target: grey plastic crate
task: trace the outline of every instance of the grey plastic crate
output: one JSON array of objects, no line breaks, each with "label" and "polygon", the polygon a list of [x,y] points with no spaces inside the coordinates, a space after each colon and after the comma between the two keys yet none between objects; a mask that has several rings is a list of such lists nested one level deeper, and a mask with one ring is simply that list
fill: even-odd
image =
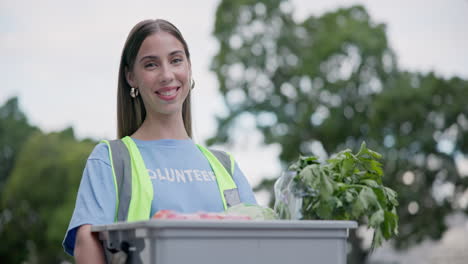
[{"label": "grey plastic crate", "polygon": [[128,259],[126,263],[165,264],[193,263],[200,264],[242,264],[246,263],[261,264],[317,263],[322,264],[346,264],[348,229],[357,227],[357,223],[352,221],[288,221],[284,220],[270,221],[221,221],[203,220],[199,221],[177,220],[150,220],[139,222],[111,224],[91,227],[93,232],[99,232],[99,236],[104,246],[108,263],[112,263],[111,258],[115,261],[117,256],[122,254],[122,250],[128,252]]}]

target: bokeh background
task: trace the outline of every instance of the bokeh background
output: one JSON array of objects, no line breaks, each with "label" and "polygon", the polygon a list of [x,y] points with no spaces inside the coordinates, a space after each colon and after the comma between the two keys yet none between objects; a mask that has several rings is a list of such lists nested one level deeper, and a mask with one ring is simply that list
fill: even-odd
[{"label": "bokeh background", "polygon": [[98,140],[116,138],[116,84],[120,53],[129,30],[139,21],[149,18],[165,18],[177,25],[184,35],[191,51],[193,72],[197,85],[194,91],[194,127],[195,141],[232,152],[255,190],[259,204],[272,206],[273,197],[271,193],[274,181],[300,153],[317,155],[322,161],[343,148],[355,149],[365,140],[372,149],[384,154],[385,183],[399,192],[400,236],[373,253],[369,252],[369,230],[361,228],[351,234],[352,251],[348,263],[457,263],[466,259],[467,240],[462,238],[468,233],[465,216],[468,211],[468,108],[466,102],[468,95],[468,0],[401,1],[278,0],[122,1],[20,1],[2,0],[0,6],[0,174],[0,263],[57,263],[72,261],[61,251],[61,242],[74,206],[74,200],[86,157]]}]

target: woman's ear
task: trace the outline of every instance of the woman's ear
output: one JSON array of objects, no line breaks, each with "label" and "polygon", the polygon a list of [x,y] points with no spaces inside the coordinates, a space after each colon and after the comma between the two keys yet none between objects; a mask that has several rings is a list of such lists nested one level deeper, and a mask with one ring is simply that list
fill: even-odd
[{"label": "woman's ear", "polygon": [[129,71],[127,66],[126,68],[125,66],[125,76],[128,83],[131,87],[138,88],[136,85],[136,83],[134,79],[134,75],[133,72]]}]

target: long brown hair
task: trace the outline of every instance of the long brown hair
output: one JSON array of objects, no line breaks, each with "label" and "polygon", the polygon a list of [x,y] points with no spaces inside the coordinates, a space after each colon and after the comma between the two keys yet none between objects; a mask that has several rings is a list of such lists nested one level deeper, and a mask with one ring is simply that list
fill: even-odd
[{"label": "long brown hair", "polygon": [[[130,90],[131,88],[126,79],[126,69],[130,70],[133,68],[137,54],[144,40],[150,35],[162,31],[171,34],[183,44],[184,51],[190,64],[190,55],[187,44],[179,30],[171,23],[162,19],[146,20],[142,21],[133,27],[128,36],[123,49],[119,69],[117,100],[117,134],[118,138],[132,135],[141,125],[145,119],[146,115],[146,111],[141,96],[134,98],[130,97]],[[192,137],[191,113],[190,92],[189,92],[183,104],[182,111],[183,122],[188,136]]]}]

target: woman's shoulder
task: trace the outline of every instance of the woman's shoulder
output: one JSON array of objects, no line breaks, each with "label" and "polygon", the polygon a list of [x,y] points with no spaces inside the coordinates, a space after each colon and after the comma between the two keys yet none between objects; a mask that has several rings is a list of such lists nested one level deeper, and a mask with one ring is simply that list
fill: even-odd
[{"label": "woman's shoulder", "polygon": [[96,145],[92,151],[88,158],[88,160],[100,160],[106,163],[109,163],[110,160],[109,155],[109,150],[108,145],[104,142],[101,141],[101,142]]}]

